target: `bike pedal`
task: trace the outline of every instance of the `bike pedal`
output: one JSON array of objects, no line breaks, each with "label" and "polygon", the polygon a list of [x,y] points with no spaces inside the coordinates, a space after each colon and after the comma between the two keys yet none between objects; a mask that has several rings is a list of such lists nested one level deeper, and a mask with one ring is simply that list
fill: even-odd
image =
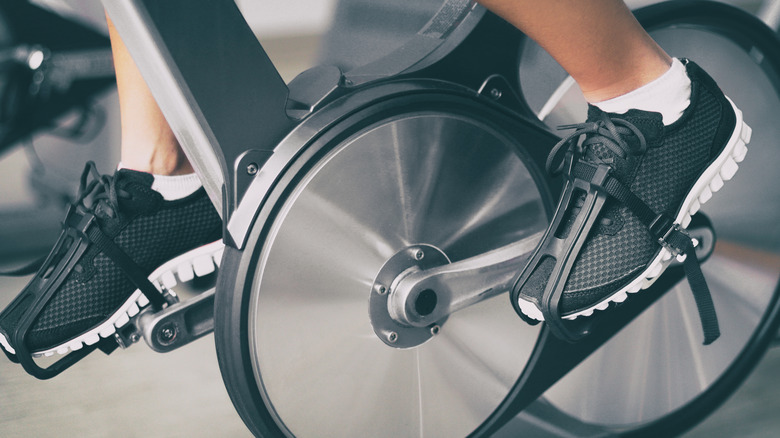
[{"label": "bike pedal", "polygon": [[156,310],[150,307],[145,309],[135,316],[114,334],[113,339],[118,347],[125,349],[143,339],[150,348],[157,352],[168,352],[181,347],[213,331],[213,315],[215,287],[191,297],[175,302],[162,309]]}]

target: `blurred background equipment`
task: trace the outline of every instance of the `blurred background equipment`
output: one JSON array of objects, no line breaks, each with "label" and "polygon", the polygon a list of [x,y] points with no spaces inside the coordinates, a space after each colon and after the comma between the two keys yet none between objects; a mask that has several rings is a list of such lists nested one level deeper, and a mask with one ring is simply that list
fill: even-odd
[{"label": "blurred background equipment", "polygon": [[[106,121],[106,114],[95,101],[114,86],[114,74],[109,39],[98,31],[23,0],[4,0],[0,5],[0,161],[23,148],[27,166],[20,166],[13,158],[7,163],[14,171],[4,173],[5,178],[0,194],[4,201],[0,214],[0,256],[33,254],[48,250],[59,229],[58,221],[63,207],[73,194],[76,173],[69,170],[80,168],[72,160],[83,162],[86,157],[93,158],[111,153],[86,147],[101,133]],[[25,168],[26,186],[16,185],[6,177],[22,172],[21,167]],[[73,154],[72,144],[80,146],[78,154]]]}]

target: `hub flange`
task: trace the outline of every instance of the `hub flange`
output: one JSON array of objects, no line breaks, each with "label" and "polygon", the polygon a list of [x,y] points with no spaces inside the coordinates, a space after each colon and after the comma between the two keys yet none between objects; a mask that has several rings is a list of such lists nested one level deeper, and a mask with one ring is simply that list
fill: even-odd
[{"label": "hub flange", "polygon": [[400,313],[431,313],[437,304],[436,291],[425,290],[412,296],[397,297],[397,287],[402,279],[413,273],[449,264],[450,260],[443,251],[431,245],[417,244],[402,249],[387,260],[378,273],[372,286],[369,301],[369,317],[375,333],[387,345],[396,348],[411,348],[419,345],[438,334],[447,316],[426,327],[415,327],[402,322],[406,317]]}]

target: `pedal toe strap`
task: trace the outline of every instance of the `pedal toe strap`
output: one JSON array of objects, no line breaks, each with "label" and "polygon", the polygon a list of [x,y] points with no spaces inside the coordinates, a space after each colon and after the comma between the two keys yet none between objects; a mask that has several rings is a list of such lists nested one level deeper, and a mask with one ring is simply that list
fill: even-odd
[{"label": "pedal toe strap", "polygon": [[[85,239],[80,238],[76,230],[66,225],[51,252],[28,285],[9,305],[0,315],[0,319],[3,327],[14,327],[7,335],[10,342],[14,349],[14,354],[6,353],[11,360],[18,363],[31,375],[39,379],[48,379],[54,377],[100,347],[98,345],[84,346],[77,351],[72,351],[65,356],[45,367],[40,366],[33,357],[33,351],[27,347],[27,339],[29,331],[71,270],[84,254],[89,246],[89,242]],[[107,342],[114,340],[100,339]]]},{"label": "pedal toe strap", "polygon": [[683,266],[693,293],[702,324],[705,345],[714,341],[720,334],[715,308],[694,249],[694,245],[689,235],[667,215],[655,213],[652,209],[612,175],[607,164],[593,164],[579,160],[575,163],[571,155],[567,160],[569,178],[565,184],[562,196],[551,223],[539,246],[513,288],[512,301],[519,314],[523,314],[518,299],[522,290],[525,298],[535,300],[542,317],[556,337],[573,342],[585,337],[590,329],[590,322],[585,323],[565,320],[560,308],[561,298],[572,268],[607,199],[611,197],[625,205],[645,224],[658,242],[674,256],[685,255]]},{"label": "pedal toe strap", "polygon": [[692,243],[689,243],[684,251],[685,259],[683,263],[684,269],[696,303],[704,334],[704,339],[703,344],[708,345],[715,341],[720,335],[719,325],[717,316],[712,297],[703,274]]},{"label": "pedal toe strap", "polygon": [[[531,291],[524,295],[534,297],[546,323],[556,336],[567,341],[574,342],[587,335],[591,323],[575,323],[563,319],[560,303],[567,280],[575,262],[608,197],[602,186],[609,176],[610,168],[602,164],[588,179],[570,178],[565,184],[562,195],[551,224],[536,251],[513,288],[512,301],[514,305],[518,306],[518,297],[522,290]],[[569,157],[567,165],[571,168],[573,162]]]},{"label": "pedal toe strap", "polygon": [[147,274],[117,245],[95,225],[88,230],[86,235],[92,243],[117,264],[131,281],[149,300],[152,305],[158,309],[163,307],[166,303],[164,296],[148,279]]},{"label": "pedal toe strap", "polygon": [[[648,227],[652,236],[675,257],[684,256],[683,266],[696,303],[701,322],[704,335],[704,345],[710,344],[720,336],[719,325],[712,297],[703,274],[695,251],[693,242],[689,235],[668,215],[655,213],[649,206],[618,180],[612,176],[608,176],[601,185],[605,192],[625,205]],[[592,178],[596,173],[596,168],[588,163],[579,162],[574,167],[571,174],[575,178]]]},{"label": "pedal toe strap", "polygon": [[80,214],[70,210],[65,221],[65,226],[75,229],[79,235],[93,245],[114,262],[140,291],[147,297],[154,307],[159,309],[167,303],[164,296],[148,279],[148,274],[131,259],[119,246],[114,243],[113,239],[105,234],[97,224],[95,216],[91,213]]},{"label": "pedal toe strap", "polygon": [[57,375],[96,349],[109,352],[116,348],[116,341],[112,338],[101,338],[94,345],[82,345],[77,349],[71,351],[54,363],[45,368],[38,365],[33,358],[33,352],[27,347],[27,338],[29,331],[47,304],[51,301],[62,284],[87,251],[93,245],[116,264],[130,280],[149,300],[152,305],[159,308],[167,304],[164,295],[148,280],[146,272],[140,267],[98,227],[95,216],[91,213],[81,212],[71,206],[63,225],[63,230],[54,248],[28,286],[0,315],[0,319],[6,322],[2,326],[15,328],[8,334],[15,351],[15,357],[28,373],[40,379],[47,379]]}]

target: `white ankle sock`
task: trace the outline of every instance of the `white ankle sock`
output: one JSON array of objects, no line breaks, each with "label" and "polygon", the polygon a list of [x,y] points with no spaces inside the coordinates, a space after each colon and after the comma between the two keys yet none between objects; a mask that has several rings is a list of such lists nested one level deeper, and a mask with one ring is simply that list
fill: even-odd
[{"label": "white ankle sock", "polygon": [[[190,174],[169,176],[165,175],[152,174],[154,178],[151,188],[161,194],[165,200],[171,201],[186,197],[198,190],[203,185],[195,172]],[[120,161],[118,169],[126,168]]]},{"label": "white ankle sock", "polygon": [[669,70],[657,79],[629,93],[601,102],[590,103],[606,112],[620,114],[625,113],[631,109],[636,109],[646,111],[658,112],[662,114],[664,125],[669,125],[678,120],[690,103],[691,83],[684,66],[679,60],[675,58]]},{"label": "white ankle sock", "polygon": [[190,174],[169,176],[153,174],[154,178],[151,188],[159,192],[165,200],[174,200],[186,197],[198,190],[203,185],[195,172]]}]

